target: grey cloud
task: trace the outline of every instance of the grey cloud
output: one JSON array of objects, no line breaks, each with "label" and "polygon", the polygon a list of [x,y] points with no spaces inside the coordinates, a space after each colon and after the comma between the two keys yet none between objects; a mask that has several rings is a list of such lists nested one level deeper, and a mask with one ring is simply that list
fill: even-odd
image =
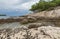
[{"label": "grey cloud", "polygon": [[22,3],[29,2],[33,0],[22,0],[21,4]]},{"label": "grey cloud", "polygon": [[20,2],[18,3],[14,5],[18,5],[23,4],[29,2],[34,0],[22,0],[22,3],[21,1],[20,3],[21,0],[18,1]]}]

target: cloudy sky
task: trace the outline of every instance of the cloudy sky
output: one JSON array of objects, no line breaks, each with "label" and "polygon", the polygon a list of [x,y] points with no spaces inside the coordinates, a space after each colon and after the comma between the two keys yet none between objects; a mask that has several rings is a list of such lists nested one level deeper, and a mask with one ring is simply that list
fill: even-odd
[{"label": "cloudy sky", "polygon": [[39,1],[40,0],[0,0],[0,14],[6,14],[8,16],[19,16],[24,15],[29,13],[29,9],[31,8],[31,4],[32,5]]}]

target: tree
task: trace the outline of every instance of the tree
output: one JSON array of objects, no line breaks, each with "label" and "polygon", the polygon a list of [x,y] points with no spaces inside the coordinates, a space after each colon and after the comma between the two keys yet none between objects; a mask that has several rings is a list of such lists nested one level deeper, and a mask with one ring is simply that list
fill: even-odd
[{"label": "tree", "polygon": [[33,5],[32,6],[30,10],[30,11],[34,11],[33,12],[37,10],[38,11],[42,11],[50,9],[51,10],[55,8],[53,7],[60,6],[60,0],[51,0],[53,1],[49,0],[48,1],[42,0],[40,0],[39,2]]},{"label": "tree", "polygon": [[0,16],[7,16],[4,14],[0,14]]}]

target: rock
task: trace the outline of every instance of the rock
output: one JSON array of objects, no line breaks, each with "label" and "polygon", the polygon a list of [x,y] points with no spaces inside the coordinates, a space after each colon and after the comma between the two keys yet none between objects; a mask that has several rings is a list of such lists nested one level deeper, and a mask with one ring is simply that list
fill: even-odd
[{"label": "rock", "polygon": [[19,22],[22,24],[27,24],[28,22],[28,20],[27,19],[23,19],[23,20]]},{"label": "rock", "polygon": [[[5,32],[0,34],[0,38],[2,38],[2,39],[7,39],[7,38],[10,38],[10,39],[60,39],[60,27],[52,27],[52,26],[42,26],[35,29],[36,28],[28,29],[28,30],[25,29],[25,30],[23,29],[23,30],[19,30],[22,28],[19,29],[19,28],[17,28],[13,30],[13,29],[11,29],[13,34],[10,35],[7,32]],[[15,31],[17,31],[18,33],[14,33]],[[6,34],[3,33],[6,33]],[[16,30],[14,31],[14,30]],[[17,30],[18,30],[18,31]],[[7,37],[6,36],[7,36]]]},{"label": "rock", "polygon": [[40,23],[30,23],[28,26],[29,29],[33,28],[37,28],[43,26],[56,26],[51,23],[43,22]]},{"label": "rock", "polygon": [[27,30],[29,28],[26,26],[20,26],[20,30],[21,29]]},{"label": "rock", "polygon": [[28,25],[28,27],[29,29],[34,28],[42,27],[41,26],[40,27],[41,23],[32,23]]}]

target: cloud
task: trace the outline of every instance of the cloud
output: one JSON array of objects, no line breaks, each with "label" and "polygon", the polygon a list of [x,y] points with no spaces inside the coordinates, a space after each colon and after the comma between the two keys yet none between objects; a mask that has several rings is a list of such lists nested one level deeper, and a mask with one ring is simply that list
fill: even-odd
[{"label": "cloud", "polygon": [[32,5],[40,0],[0,0],[0,9],[7,9],[18,10],[25,9],[29,9],[31,6]]},{"label": "cloud", "polygon": [[32,1],[34,0],[24,3],[21,5],[22,9],[26,8],[24,9],[30,9],[31,7],[31,5],[36,4],[34,3],[38,2],[38,0]]},{"label": "cloud", "polygon": [[40,0],[0,0],[0,14],[6,14],[8,16],[19,16],[27,14],[31,13],[29,11],[29,10],[33,4],[34,4]]}]

